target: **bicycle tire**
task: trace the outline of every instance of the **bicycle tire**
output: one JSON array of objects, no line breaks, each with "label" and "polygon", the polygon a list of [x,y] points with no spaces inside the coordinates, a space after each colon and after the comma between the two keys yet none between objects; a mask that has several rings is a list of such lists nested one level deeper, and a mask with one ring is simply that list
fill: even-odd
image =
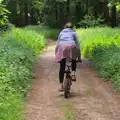
[{"label": "bicycle tire", "polygon": [[64,85],[65,87],[64,93],[64,97],[67,99],[69,95],[70,90],[69,92],[70,89],[69,86],[70,88],[69,83],[69,78],[66,78]]}]

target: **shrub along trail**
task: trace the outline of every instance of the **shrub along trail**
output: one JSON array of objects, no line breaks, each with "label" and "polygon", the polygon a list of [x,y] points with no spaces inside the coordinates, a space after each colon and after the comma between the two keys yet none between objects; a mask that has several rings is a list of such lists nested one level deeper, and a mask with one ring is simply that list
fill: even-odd
[{"label": "shrub along trail", "polygon": [[50,44],[48,48],[48,51],[43,53],[38,59],[36,64],[33,69],[33,82],[31,90],[29,91],[26,106],[25,105],[26,120],[120,120],[120,99],[119,95],[116,94],[112,85],[104,82],[96,73],[91,67],[89,62],[87,60],[83,60],[83,64],[78,64],[77,73],[77,82],[73,84],[71,96],[69,99],[65,100],[63,94],[64,93],[60,93],[56,90],[59,88],[58,77],[58,73],[59,65],[55,63],[54,62],[54,50],[55,44],[54,42],[50,42]]}]

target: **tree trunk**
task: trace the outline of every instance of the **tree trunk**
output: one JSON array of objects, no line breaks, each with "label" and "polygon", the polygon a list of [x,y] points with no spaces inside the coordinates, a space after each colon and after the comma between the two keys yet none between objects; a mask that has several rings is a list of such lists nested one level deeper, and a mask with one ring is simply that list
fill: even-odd
[{"label": "tree trunk", "polygon": [[117,26],[116,17],[116,7],[117,6],[113,5],[112,10],[112,22],[111,20],[112,24],[112,27],[116,27]]},{"label": "tree trunk", "polygon": [[71,21],[70,10],[70,0],[67,0],[67,22],[70,21]]},{"label": "tree trunk", "polygon": [[56,22],[58,19],[58,5],[56,1],[55,11],[56,13]]},{"label": "tree trunk", "polygon": [[97,17],[97,6],[94,6],[94,16]]},{"label": "tree trunk", "polygon": [[26,0],[25,5],[25,25],[28,25],[29,21],[28,12],[28,4],[27,0]]},{"label": "tree trunk", "polygon": [[104,16],[106,20],[107,23],[109,23],[109,11],[108,4],[108,0],[106,0],[104,3]]},{"label": "tree trunk", "polygon": [[100,2],[99,3],[99,14],[101,14],[102,15],[103,13],[103,17],[104,17],[107,24],[110,22],[109,15],[108,1],[109,0],[105,0]]},{"label": "tree trunk", "polygon": [[75,13],[76,15],[75,14],[76,18],[76,22],[80,22],[80,20],[83,16],[82,12],[83,14],[83,12],[81,8],[81,2],[77,2],[76,5]]}]

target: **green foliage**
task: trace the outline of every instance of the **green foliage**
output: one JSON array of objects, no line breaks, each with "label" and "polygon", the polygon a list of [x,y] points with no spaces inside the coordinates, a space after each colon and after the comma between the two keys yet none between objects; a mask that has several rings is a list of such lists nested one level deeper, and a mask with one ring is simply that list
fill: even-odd
[{"label": "green foliage", "polygon": [[2,28],[3,30],[5,26],[8,22],[8,15],[7,17],[8,13],[10,13],[6,8],[6,6],[0,3],[0,31]]},{"label": "green foliage", "polygon": [[40,34],[42,33],[37,33],[37,32],[31,29],[26,29],[28,28],[23,29],[15,28],[16,29],[12,29],[12,30],[5,33],[3,37],[5,38],[3,39],[9,39],[7,38],[11,39],[16,40],[28,45],[30,48],[34,50],[35,55],[39,55],[40,51],[42,51],[45,46],[45,39],[44,35]]},{"label": "green foliage", "polygon": [[120,34],[119,36],[120,29],[115,29],[104,27],[106,28],[90,28],[86,30],[85,29],[79,30],[78,31],[78,32],[80,35],[82,47],[83,55],[87,57],[87,58],[91,60],[93,65],[100,75],[100,76],[104,78],[112,81],[119,91],[120,89],[120,54]]},{"label": "green foliage", "polygon": [[116,8],[117,10],[117,21],[119,25],[120,22],[120,2],[117,2]]},{"label": "green foliage", "polygon": [[80,26],[85,28],[92,27],[101,26],[104,22],[104,18],[103,20],[102,16],[100,16],[96,18],[94,17],[96,16],[90,15],[85,15],[83,20],[79,21],[81,22],[77,24],[81,25]]},{"label": "green foliage", "polygon": [[64,114],[65,120],[76,120],[76,116],[74,110],[75,109],[72,103],[68,103],[67,101],[67,104],[61,106],[61,109]]},{"label": "green foliage", "polygon": [[[54,27],[58,26],[59,27],[63,26],[64,25],[66,21],[70,20],[71,21],[76,25],[79,27],[80,26],[76,24],[80,21],[85,25],[86,23],[88,26],[86,19],[88,20],[89,18],[89,24],[90,26],[92,21],[93,25],[91,26],[95,26],[101,23],[102,22],[106,23],[106,21],[103,21],[104,18],[106,20],[108,20],[109,12],[107,5],[108,1],[108,0],[103,1],[99,0],[95,1],[97,0],[44,0],[43,7],[43,14],[44,12],[43,18],[43,22],[44,22],[48,25]],[[88,18],[89,11],[93,12],[94,18],[90,16]],[[101,20],[101,14],[103,14],[103,19],[102,18]],[[100,17],[98,17],[99,15]],[[81,21],[82,20],[84,21]]]},{"label": "green foliage", "polygon": [[46,26],[40,26],[42,25],[38,26],[27,26],[25,29],[34,31],[40,34],[40,35],[45,37],[45,39],[50,39],[57,40],[58,36],[58,35],[60,31],[59,29],[52,29]]},{"label": "green foliage", "polygon": [[119,47],[112,45],[114,46],[109,46],[109,48],[101,46],[101,47],[95,49],[95,52],[94,52],[92,57],[93,65],[102,77],[107,79],[111,79],[111,80],[116,87],[119,92],[120,90],[120,56],[119,58],[120,54],[120,48],[117,48]]},{"label": "green foliage", "polygon": [[[101,14],[103,14],[104,19],[108,21],[109,18],[106,16],[109,16],[109,11],[107,6],[108,2],[108,0],[103,1],[99,0],[59,0],[2,0],[2,1],[7,7],[7,9],[12,13],[9,15],[9,19],[11,23],[21,27],[28,25],[32,25],[41,24],[47,25],[51,27],[59,27],[59,28],[63,27],[66,22],[68,21],[72,21],[75,25],[80,21],[81,21],[86,14],[88,14],[88,13],[90,9],[95,17],[95,18]],[[102,5],[102,9],[101,7]],[[99,21],[98,19],[97,21]],[[94,22],[96,22],[95,20]],[[104,22],[106,22],[105,20]]]},{"label": "green foliage", "polygon": [[24,101],[26,97],[27,92],[30,87],[32,78],[32,67],[35,62],[36,56],[34,55],[38,55],[41,52],[45,45],[44,36],[31,29],[32,30],[26,29],[28,28],[22,29],[15,28],[10,31],[7,32],[2,35],[2,38],[0,38],[0,120],[23,120]]},{"label": "green foliage", "polygon": [[31,49],[24,44],[21,44],[11,39],[4,40],[0,39],[0,97],[0,118],[1,120],[5,119],[6,120],[22,120],[23,103],[23,99],[29,87],[29,85],[31,81],[32,76],[31,75],[32,67],[31,67],[35,60],[35,58]]}]

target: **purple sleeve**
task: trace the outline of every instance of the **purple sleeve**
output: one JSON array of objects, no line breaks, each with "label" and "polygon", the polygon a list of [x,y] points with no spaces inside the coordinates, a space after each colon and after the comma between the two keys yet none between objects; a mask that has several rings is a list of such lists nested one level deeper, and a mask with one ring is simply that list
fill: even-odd
[{"label": "purple sleeve", "polygon": [[74,36],[75,34],[75,40],[78,50],[79,48],[78,53],[78,57],[79,61],[81,58],[81,54],[80,45],[79,38],[76,32],[75,32]]},{"label": "purple sleeve", "polygon": [[75,35],[75,42],[78,48],[80,49],[79,37],[78,36],[76,32],[75,31],[74,37]]}]

